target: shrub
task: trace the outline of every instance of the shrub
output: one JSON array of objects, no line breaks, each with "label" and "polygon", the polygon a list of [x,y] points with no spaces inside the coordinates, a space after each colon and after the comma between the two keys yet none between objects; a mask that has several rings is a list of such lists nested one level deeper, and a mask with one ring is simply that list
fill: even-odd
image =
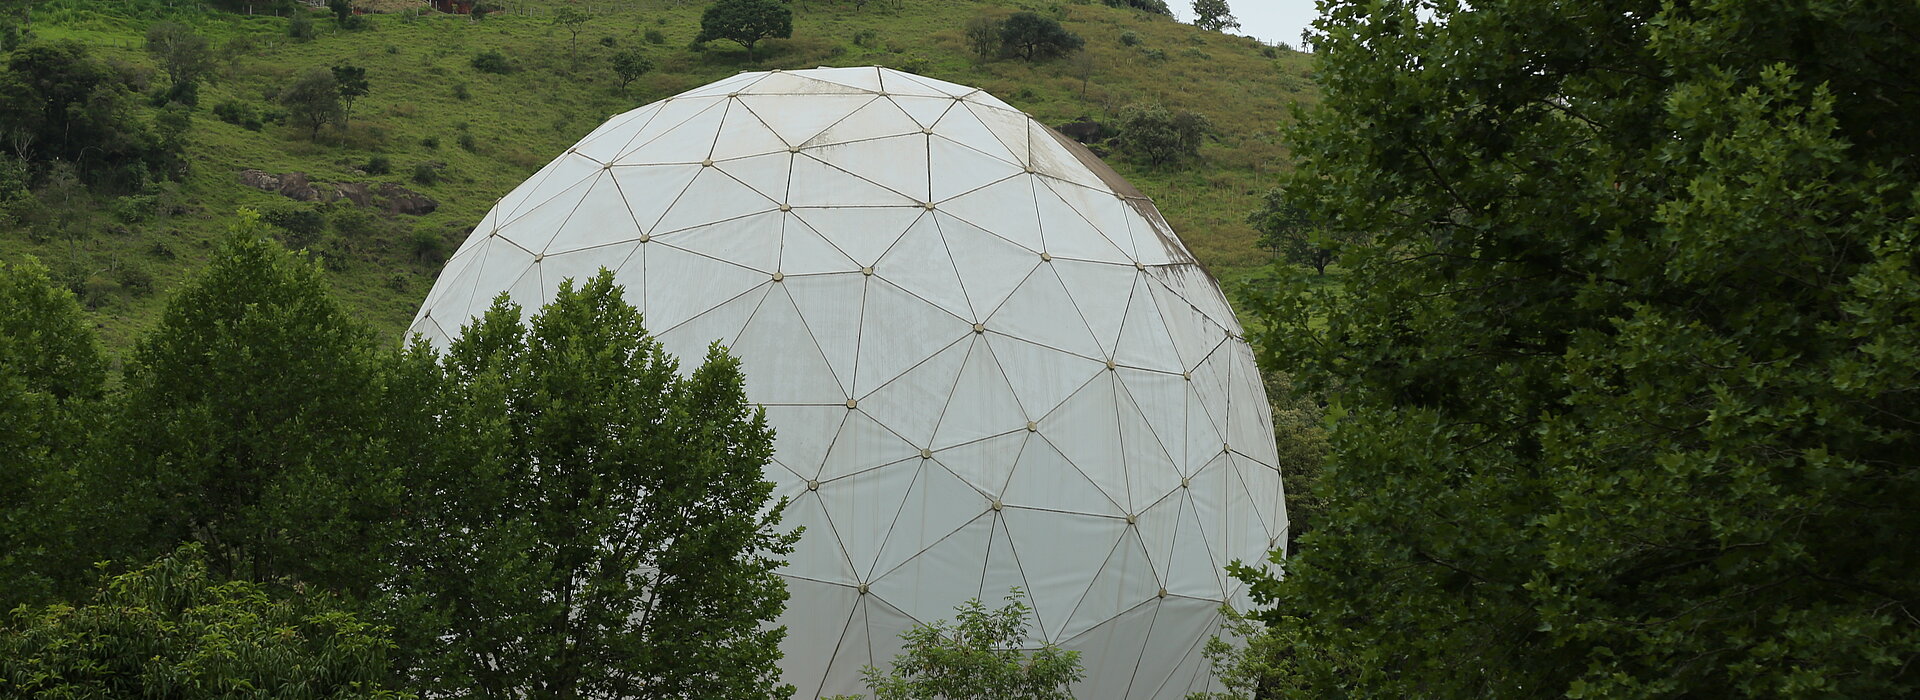
[{"label": "shrub", "polygon": [[289,19],[287,31],[288,36],[299,41],[311,40],[316,34],[316,29],[313,20],[302,10],[296,10]]},{"label": "shrub", "polygon": [[876,29],[867,28],[855,32],[851,39],[854,45],[866,48],[876,48],[879,43],[879,35]]},{"label": "shrub", "polygon": [[408,239],[408,249],[414,261],[422,264],[437,265],[445,259],[448,246],[446,239],[437,231],[427,228],[415,228]]},{"label": "shrub", "polygon": [[1172,16],[1171,11],[1165,0],[1102,0],[1108,7],[1123,8],[1129,8],[1166,16]]},{"label": "shrub", "polygon": [[154,278],[149,268],[137,262],[125,261],[119,261],[112,266],[110,273],[112,280],[124,289],[135,296],[145,296],[152,293],[154,286]]},{"label": "shrub", "polygon": [[1168,59],[1164,50],[1156,48],[1144,49],[1142,53],[1143,57],[1152,62],[1163,62]]},{"label": "shrub", "polygon": [[616,37],[610,35],[601,37],[597,42],[604,47],[614,47],[617,43]]},{"label": "shrub", "polygon": [[1140,43],[1140,39],[1137,33],[1129,30],[1122,33],[1119,37],[1120,43],[1125,46],[1135,46]]},{"label": "shrub", "polygon": [[1122,111],[1118,122],[1120,148],[1136,159],[1150,165],[1168,165],[1198,155],[1199,148],[1204,139],[1216,132],[1204,115],[1185,111],[1171,111],[1157,104],[1131,105]]},{"label": "shrub", "polygon": [[649,28],[644,33],[644,38],[649,43],[657,45],[661,45],[665,43],[666,39],[664,33],[657,29]]},{"label": "shrub", "polygon": [[430,136],[432,135],[422,138],[420,142],[423,147],[432,150],[436,150],[440,147],[440,142],[437,136]]},{"label": "shrub", "polygon": [[129,195],[116,198],[111,206],[111,214],[115,219],[124,223],[134,223],[146,220],[156,213],[158,206],[157,198],[151,195]]},{"label": "shrub", "polygon": [[304,247],[313,243],[326,228],[327,221],[325,216],[312,207],[297,206],[269,210],[262,213],[262,220],[289,233],[287,239],[290,245],[297,247]]},{"label": "shrub", "polygon": [[472,134],[464,131],[458,135],[456,140],[458,145],[464,150],[471,152],[477,152],[477,142],[475,138]]},{"label": "shrub", "polygon": [[384,175],[391,172],[391,160],[386,155],[374,155],[366,162],[362,168],[364,172],[374,175]]},{"label": "shrub", "polygon": [[211,111],[217,118],[226,123],[236,125],[252,131],[259,131],[263,126],[263,120],[260,110],[255,105],[235,99],[228,99],[216,104]]},{"label": "shrub", "polygon": [[471,99],[471,93],[468,84],[464,82],[459,82],[454,85],[452,94],[456,99],[464,101]]},{"label": "shrub", "polygon": [[437,183],[441,178],[444,166],[438,163],[428,162],[422,162],[414,166],[411,178],[414,182],[423,185],[432,185]]},{"label": "shrub", "polygon": [[491,74],[504,74],[512,72],[513,67],[508,58],[497,50],[490,50],[476,54],[470,61],[471,66],[478,71]]}]

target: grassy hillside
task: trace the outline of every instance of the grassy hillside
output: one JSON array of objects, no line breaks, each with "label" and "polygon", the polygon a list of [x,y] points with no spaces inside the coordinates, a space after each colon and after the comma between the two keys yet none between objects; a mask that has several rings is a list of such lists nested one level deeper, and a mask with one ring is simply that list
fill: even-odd
[{"label": "grassy hillside", "polygon": [[[520,1],[482,21],[430,12],[372,15],[369,28],[346,31],[316,13],[312,40],[292,40],[285,17],[236,15],[201,9],[190,0],[135,0],[123,3],[56,0],[35,4],[30,30],[37,39],[78,39],[134,74],[152,70],[141,36],[150,22],[170,18],[214,39],[221,60],[216,77],[201,93],[190,136],[189,175],[132,200],[68,191],[40,193],[49,211],[33,229],[0,232],[0,260],[38,255],[81,290],[109,344],[122,347],[153,319],[170,288],[196,268],[239,209],[282,210],[312,207],[240,184],[241,169],[304,173],[321,182],[395,182],[437,199],[440,208],[424,216],[390,215],[338,204],[318,208],[332,220],[328,231],[305,244],[325,259],[339,291],[383,334],[398,335],[431,285],[442,250],[452,250],[495,200],[612,114],[745,70],[879,64],[984,88],[1052,125],[1083,116],[1107,121],[1126,105],[1148,101],[1203,113],[1223,132],[1203,149],[1202,160],[1184,169],[1150,170],[1110,155],[1119,170],[1152,197],[1201,260],[1228,281],[1266,261],[1243,218],[1288,159],[1275,134],[1291,102],[1314,99],[1302,55],[1132,11],[1072,2],[913,0],[896,9],[820,0],[796,0],[794,38],[764,42],[755,63],[730,43],[690,50],[704,3],[680,0]],[[211,107],[230,100],[270,109],[268,98],[305,70],[342,64],[366,67],[373,91],[354,106],[351,125],[312,138],[291,122],[250,130],[216,118]],[[965,47],[960,26],[976,14],[1022,9],[1050,14],[1087,40],[1082,55],[1050,62],[974,61]],[[641,47],[658,67],[623,91],[610,67],[609,55],[631,47]],[[551,23],[552,10],[569,4],[595,14],[579,35],[577,60],[569,59],[569,34]],[[509,57],[515,70],[503,75],[475,71],[473,56],[492,49]],[[364,172],[377,155],[392,164],[387,175]],[[413,178],[423,167],[440,175],[429,184]]]}]

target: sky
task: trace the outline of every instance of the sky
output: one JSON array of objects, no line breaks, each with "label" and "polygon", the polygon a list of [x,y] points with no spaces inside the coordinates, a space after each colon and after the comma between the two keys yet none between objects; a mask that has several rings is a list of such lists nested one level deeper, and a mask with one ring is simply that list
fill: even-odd
[{"label": "sky", "polygon": [[[1242,26],[1233,33],[1249,35],[1268,42],[1281,41],[1297,46],[1302,32],[1317,15],[1314,0],[1228,0],[1229,7]],[[1169,0],[1169,4],[1182,21],[1192,21],[1191,0]]]}]

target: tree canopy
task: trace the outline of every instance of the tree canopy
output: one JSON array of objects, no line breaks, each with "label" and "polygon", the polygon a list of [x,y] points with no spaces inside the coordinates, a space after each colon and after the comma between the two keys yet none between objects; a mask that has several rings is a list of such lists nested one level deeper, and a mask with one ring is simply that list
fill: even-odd
[{"label": "tree canopy", "polygon": [[1344,291],[1314,291],[1299,274],[1256,295],[1263,361],[1329,393],[1333,455],[1320,483],[1327,510],[1276,581],[1242,568],[1279,639],[1281,694],[1378,697],[1899,697],[1920,693],[1920,625],[1910,611],[1920,591],[1920,552],[1908,540],[1920,526],[1919,412],[1920,322],[1918,131],[1904,125],[1920,101],[1920,54],[1911,49],[1920,7],[1891,1],[1712,4],[1489,1],[1472,3],[1332,2],[1316,27],[1323,104],[1289,130],[1299,169],[1282,180],[1286,196],[1316,227],[1375,238],[1343,254]]},{"label": "tree canopy", "polygon": [[700,32],[694,40],[698,43],[723,39],[737,43],[748,51],[749,59],[753,58],[755,45],[765,38],[789,38],[792,33],[792,10],[787,4],[773,0],[718,0],[703,12]]},{"label": "tree canopy", "polygon": [[1066,651],[1050,643],[1031,653],[1019,649],[1027,643],[1030,610],[1020,589],[1007,594],[1004,607],[989,611],[977,597],[958,606],[952,623],[945,620],[915,626],[901,636],[906,645],[887,671],[869,666],[862,671],[875,700],[1073,700],[1071,685],[1084,677],[1077,651]]},{"label": "tree canopy", "polygon": [[1082,49],[1085,40],[1064,28],[1057,20],[1027,11],[1021,11],[1008,16],[1000,25],[1000,47],[1003,52],[1031,61],[1061,56]]}]

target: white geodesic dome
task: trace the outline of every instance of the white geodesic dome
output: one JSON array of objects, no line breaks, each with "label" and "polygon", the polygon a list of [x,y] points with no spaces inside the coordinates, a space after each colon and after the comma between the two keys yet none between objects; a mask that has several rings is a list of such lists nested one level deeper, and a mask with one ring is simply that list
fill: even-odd
[{"label": "white geodesic dome", "polygon": [[807,529],[789,565],[784,675],[806,697],[860,691],[859,668],[890,663],[910,625],[952,617],[954,606],[976,596],[994,604],[1013,586],[1029,592],[1035,615],[1030,644],[1049,640],[1080,651],[1087,674],[1081,698],[1177,698],[1211,683],[1199,647],[1219,629],[1222,601],[1245,607],[1243,587],[1222,571],[1230,560],[1258,561],[1285,538],[1286,521],[1268,405],[1249,347],[1217,283],[1199,267],[1149,201],[1087,151],[983,91],[880,67],[744,73],[614,117],[502,199],[447,264],[411,327],[441,347],[502,290],[529,308],[550,301],[561,280],[611,268],[666,349],[695,362],[717,338],[744,362],[749,398],[764,405],[779,438],[767,476],[790,501],[783,523]]}]

